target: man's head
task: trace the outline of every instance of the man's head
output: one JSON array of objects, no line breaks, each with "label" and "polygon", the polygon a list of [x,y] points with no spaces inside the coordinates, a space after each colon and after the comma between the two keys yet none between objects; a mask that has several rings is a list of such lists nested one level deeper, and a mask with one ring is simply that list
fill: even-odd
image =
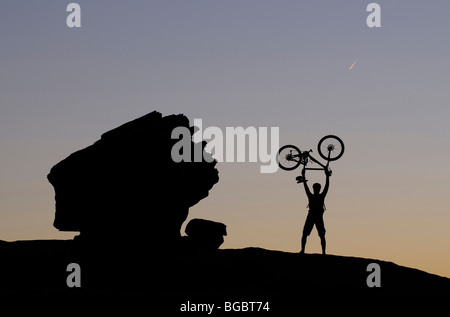
[{"label": "man's head", "polygon": [[321,184],[317,183],[314,183],[312,187],[313,187],[313,190],[314,194],[319,194],[321,189]]}]

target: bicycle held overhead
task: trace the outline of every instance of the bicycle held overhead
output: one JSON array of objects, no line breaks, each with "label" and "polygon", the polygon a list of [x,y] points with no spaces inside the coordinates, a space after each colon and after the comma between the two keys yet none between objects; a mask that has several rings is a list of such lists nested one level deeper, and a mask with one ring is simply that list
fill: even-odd
[{"label": "bicycle held overhead", "polygon": [[[342,157],[345,148],[342,140],[338,137],[334,135],[327,135],[319,141],[317,149],[321,158],[327,161],[326,165],[323,164],[311,155],[312,150],[302,152],[297,146],[291,145],[286,145],[281,147],[278,152],[277,159],[279,167],[284,170],[288,171],[296,169],[301,165],[303,165],[305,170],[325,170],[331,175],[332,173],[329,167],[329,163]],[[311,168],[307,166],[309,162],[318,164],[321,168]],[[304,180],[299,180],[300,182]]]}]

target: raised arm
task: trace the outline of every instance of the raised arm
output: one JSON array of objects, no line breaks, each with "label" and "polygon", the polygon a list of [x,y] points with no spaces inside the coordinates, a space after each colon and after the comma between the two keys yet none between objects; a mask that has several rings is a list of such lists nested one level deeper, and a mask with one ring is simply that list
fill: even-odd
[{"label": "raised arm", "polygon": [[326,169],[324,170],[326,177],[326,182],[324,188],[322,192],[323,195],[326,196],[329,188],[329,180],[330,174],[328,170]]},{"label": "raised arm", "polygon": [[305,190],[306,193],[308,197],[312,195],[310,190],[307,184],[307,181],[305,177],[305,168],[303,168],[302,171],[302,176],[304,180],[303,182]]}]

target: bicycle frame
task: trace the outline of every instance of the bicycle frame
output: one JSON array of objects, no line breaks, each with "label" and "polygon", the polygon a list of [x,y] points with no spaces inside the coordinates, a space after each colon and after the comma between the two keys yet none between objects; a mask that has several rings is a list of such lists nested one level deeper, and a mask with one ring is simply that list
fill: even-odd
[{"label": "bicycle frame", "polygon": [[[293,157],[302,157],[300,160],[303,158],[304,163],[303,163],[305,171],[306,170],[329,170],[329,165],[330,161],[328,160],[326,165],[323,164],[316,159],[310,154],[313,151],[311,150],[307,151],[302,152],[300,155],[293,155]],[[313,162],[316,163],[322,167],[320,168],[316,168],[306,167],[308,162],[307,158]],[[329,151],[328,157],[330,157],[331,152]],[[307,159],[305,160],[306,157]]]}]

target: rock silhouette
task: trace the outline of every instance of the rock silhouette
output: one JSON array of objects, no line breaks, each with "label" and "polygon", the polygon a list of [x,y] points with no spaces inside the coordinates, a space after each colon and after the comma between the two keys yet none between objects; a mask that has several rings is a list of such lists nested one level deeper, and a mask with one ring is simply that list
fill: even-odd
[{"label": "rock silhouette", "polygon": [[185,232],[188,236],[187,239],[190,247],[201,250],[208,251],[212,251],[217,250],[224,241],[223,236],[227,236],[226,226],[222,223],[201,219],[193,219],[186,226]]},{"label": "rock silhouette", "polygon": [[[194,149],[191,162],[174,162],[171,156],[171,148],[180,140],[171,138],[173,129],[181,126],[189,128],[192,134],[195,127],[190,127],[188,118],[183,115],[171,115],[163,117],[159,112],[155,111],[124,124],[103,134],[100,140],[89,146],[72,154],[54,166],[47,176],[55,191],[56,208],[54,226],[61,231],[80,231],[80,240],[110,239],[129,240],[150,242],[153,248],[168,248],[177,246],[181,239],[180,228],[187,217],[190,208],[208,195],[209,191],[219,179],[215,160],[208,162],[203,158],[201,162],[193,162]],[[192,147],[205,146],[207,142],[197,143],[191,142]]]}]

